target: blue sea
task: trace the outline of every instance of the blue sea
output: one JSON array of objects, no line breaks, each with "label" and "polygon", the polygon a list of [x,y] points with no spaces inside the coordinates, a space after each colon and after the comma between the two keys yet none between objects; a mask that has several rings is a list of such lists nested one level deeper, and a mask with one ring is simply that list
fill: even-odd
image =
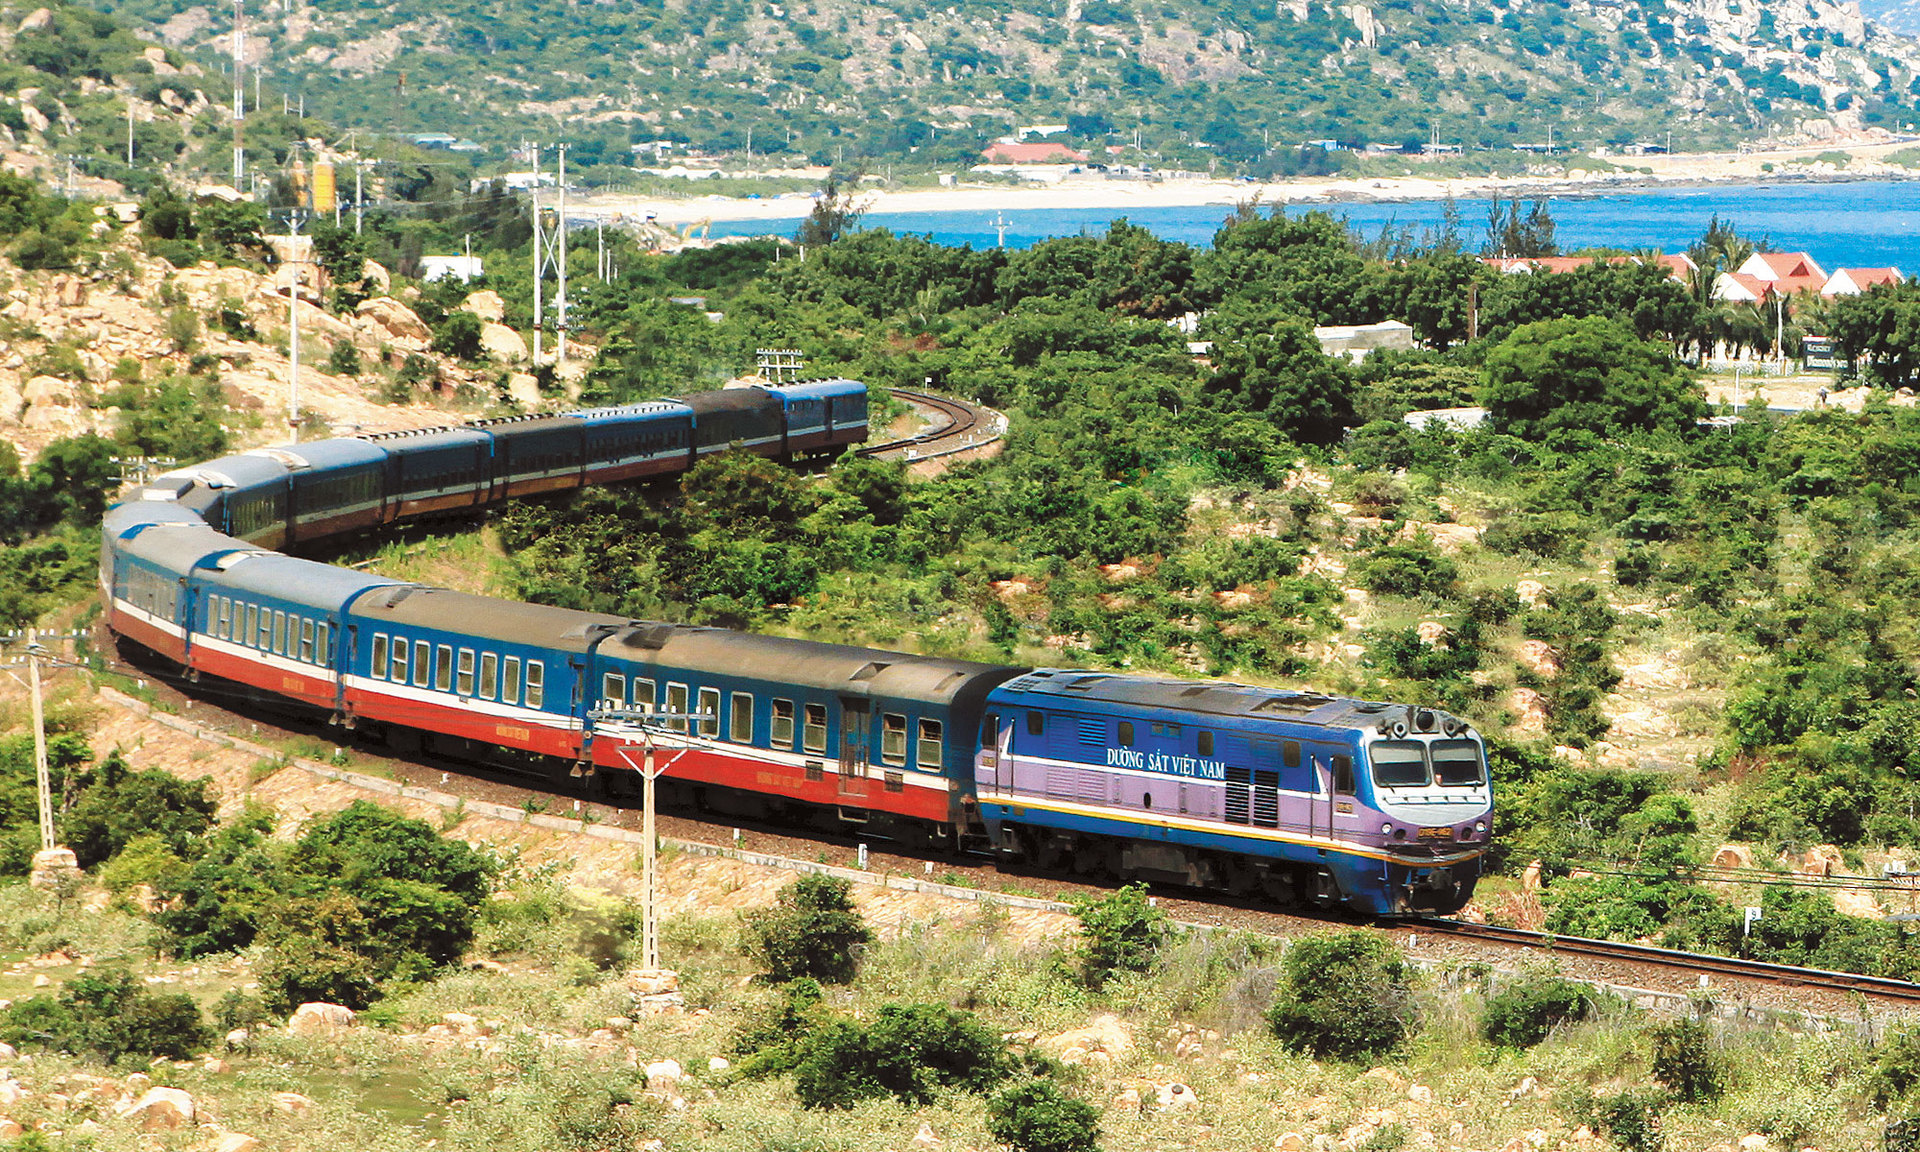
[{"label": "blue sea", "polygon": [[[1910,275],[1920,272],[1920,180],[1866,180],[1853,182],[1756,184],[1617,192],[1598,196],[1556,195],[1548,197],[1560,247],[1568,252],[1589,245],[1681,251],[1698,238],[1715,215],[1734,224],[1743,235],[1770,240],[1772,249],[1809,251],[1825,268],[1897,266]],[[983,211],[868,214],[862,225],[929,237],[942,244],[992,248],[998,241],[993,222],[997,214],[1006,220],[1005,246],[1022,249],[1046,238],[1103,232],[1117,212],[1103,209],[1035,209],[1003,212]],[[1443,224],[1442,200],[1389,203],[1337,202],[1288,206],[1290,214],[1319,209],[1345,218],[1368,239],[1388,228],[1413,230],[1416,235]],[[1137,209],[1127,213],[1129,220],[1163,237],[1205,246],[1230,210],[1224,205]],[[796,225],[785,221],[722,221],[725,208],[716,202],[712,235],[790,234]],[[1484,237],[1488,200],[1456,201],[1465,246],[1477,251]]]}]

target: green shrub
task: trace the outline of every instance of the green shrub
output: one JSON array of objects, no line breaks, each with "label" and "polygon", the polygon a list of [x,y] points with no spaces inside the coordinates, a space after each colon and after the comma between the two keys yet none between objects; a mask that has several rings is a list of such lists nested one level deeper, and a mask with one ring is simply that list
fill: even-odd
[{"label": "green shrub", "polygon": [[1920,1029],[1900,1029],[1889,1034],[1876,1052],[1868,1081],[1868,1091],[1876,1108],[1885,1109],[1908,1095],[1916,1085],[1920,1085]]},{"label": "green shrub", "polygon": [[815,979],[802,977],[781,985],[776,1003],[762,1016],[749,1020],[733,1042],[732,1051],[743,1059],[737,1071],[746,1078],[790,1072],[800,1060],[818,1019],[817,1008],[824,996],[820,985]]},{"label": "green shrub", "polygon": [[1079,899],[1074,906],[1079,923],[1079,943],[1075,952],[1082,980],[1091,988],[1098,990],[1112,977],[1123,972],[1145,972],[1151,968],[1168,931],[1167,914],[1150,904],[1146,884],[1130,884],[1099,900]]},{"label": "green shrub", "polygon": [[264,1001],[258,996],[237,990],[231,989],[221,995],[213,1009],[213,1019],[218,1028],[227,1033],[240,1028],[251,1029],[269,1021],[272,1017]]},{"label": "green shrub", "polygon": [[459,311],[450,313],[434,334],[433,349],[442,354],[462,360],[470,360],[478,358],[482,350],[481,341],[482,323],[478,316],[470,312]]},{"label": "green shrub", "polygon": [[190,865],[169,849],[165,841],[157,835],[148,833],[136,837],[117,855],[99,869],[97,877],[103,887],[117,894],[123,894],[138,885],[146,885],[157,893],[170,893],[186,880]]},{"label": "green shrub", "polygon": [[209,1040],[208,1030],[192,998],[181,993],[149,993],[126,969],[108,969],[74,977],[56,997],[38,996],[13,1004],[0,1019],[0,1037],[17,1046],[30,1045],[78,1054],[91,1053],[110,1063],[129,1056],[143,1062],[159,1057],[187,1059],[205,1048]]},{"label": "green shrub", "polygon": [[335,343],[332,347],[327,364],[327,371],[335,376],[352,377],[359,376],[361,369],[361,358],[357,349],[350,341],[343,340]]},{"label": "green shrub", "polygon": [[1510,985],[1488,1001],[1481,1022],[1482,1033],[1489,1043],[1517,1049],[1529,1048],[1543,1041],[1555,1026],[1584,1017],[1592,1008],[1592,992],[1586,986],[1561,978],[1529,978]]},{"label": "green shrub", "polygon": [[819,875],[802,876],[779,893],[775,907],[751,913],[747,918],[747,950],[764,964],[770,981],[783,982],[806,976],[827,983],[847,983],[855,976],[859,951],[874,938],[852,901],[849,880]]},{"label": "green shrub", "polygon": [[1369,932],[1355,930],[1326,935],[1307,936],[1293,942],[1283,958],[1278,998],[1266,1018],[1284,1046],[1322,1058],[1358,1060],[1394,1050],[1418,1025],[1407,968],[1394,945]]},{"label": "green shrub", "polygon": [[1410,542],[1386,544],[1376,548],[1357,565],[1357,580],[1362,587],[1373,593],[1414,597],[1424,595],[1447,596],[1456,589],[1459,578],[1459,565],[1437,551],[1429,540],[1422,539]]},{"label": "green shrub", "polygon": [[1665,1143],[1660,1114],[1661,1098],[1660,1093],[1627,1091],[1613,1096],[1575,1101],[1572,1110],[1575,1116],[1588,1126],[1603,1135],[1623,1152],[1663,1152]]},{"label": "green shrub", "polygon": [[1050,1080],[1034,1079],[1009,1087],[998,1094],[988,1104],[988,1129],[993,1138],[1019,1152],[1096,1152],[1099,1146],[1099,1113],[1094,1107],[1065,1093]]},{"label": "green shrub", "polygon": [[1691,1103],[1705,1102],[1719,1097],[1724,1087],[1721,1065],[1712,1048],[1710,1030],[1703,1021],[1689,1018],[1658,1026],[1652,1030],[1653,1050],[1651,1069],[1653,1079],[1680,1101]]},{"label": "green shrub", "polygon": [[948,1087],[983,1093],[1006,1071],[1010,1061],[1001,1038],[970,1015],[939,1005],[886,1005],[867,1028],[848,1020],[826,1021],[805,1040],[796,1067],[795,1094],[806,1108],[848,1108],[862,1100],[890,1094],[911,1105],[931,1105],[938,1090]]}]

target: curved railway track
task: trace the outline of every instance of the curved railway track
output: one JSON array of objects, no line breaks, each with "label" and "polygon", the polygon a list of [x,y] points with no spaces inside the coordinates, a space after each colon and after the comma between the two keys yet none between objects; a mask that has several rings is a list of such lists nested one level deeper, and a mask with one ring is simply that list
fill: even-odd
[{"label": "curved railway track", "polygon": [[879,458],[905,458],[920,460],[942,457],[981,447],[999,440],[1005,427],[1005,418],[998,412],[957,399],[907,389],[890,389],[893,396],[923,411],[929,411],[946,420],[913,436],[857,449],[860,456]]},{"label": "curved railway track", "polygon": [[1772,963],[1740,958],[1664,949],[1645,945],[1567,936],[1439,918],[1417,918],[1408,922],[1409,926],[1459,939],[1468,939],[1575,956],[1676,969],[1692,973],[1762,981],[1781,986],[1855,994],[1883,1000],[1920,1004],[1920,985],[1903,980]]}]

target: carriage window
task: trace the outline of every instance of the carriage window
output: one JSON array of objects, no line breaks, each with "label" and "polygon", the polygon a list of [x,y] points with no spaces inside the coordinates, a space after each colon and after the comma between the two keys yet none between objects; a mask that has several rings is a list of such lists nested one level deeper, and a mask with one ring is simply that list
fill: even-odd
[{"label": "carriage window", "polygon": [[219,597],[217,603],[217,621],[214,633],[221,639],[230,639],[230,620],[231,600],[225,597]]},{"label": "carriage window", "polygon": [[1214,734],[1210,731],[1201,730],[1198,734],[1197,741],[1198,755],[1203,756],[1212,756],[1214,752]]},{"label": "carriage window", "polygon": [[388,644],[388,637],[384,634],[376,634],[372,640],[370,667],[371,675],[377,679],[385,679],[387,674]]},{"label": "carriage window", "polygon": [[828,731],[827,720],[827,711],[824,705],[806,704],[804,710],[803,744],[805,752],[822,753],[826,752]]},{"label": "carriage window", "polygon": [[1353,762],[1349,755],[1334,755],[1332,759],[1332,770],[1334,791],[1338,794],[1347,795],[1354,795],[1356,791]]},{"label": "carriage window", "polygon": [[521,677],[521,661],[519,657],[508,656],[504,659],[502,681],[502,701],[508,704],[517,704],[520,699]]},{"label": "carriage window", "polygon": [[884,764],[904,765],[906,758],[907,732],[907,723],[904,714],[883,714],[883,724],[881,754]]},{"label": "carriage window", "polygon": [[481,655],[480,674],[480,696],[484,699],[493,699],[496,693],[498,674],[498,656],[492,653],[486,653]]},{"label": "carriage window", "polygon": [[1409,741],[1384,741],[1375,744],[1368,750],[1374,784],[1384,787],[1398,787],[1421,786],[1428,783],[1429,777],[1424,751],[1420,744]]},{"label": "carriage window", "polygon": [[794,706],[791,700],[774,699],[771,704],[770,731],[772,747],[789,749],[793,748],[794,732]]},{"label": "carriage window", "polygon": [[728,737],[731,741],[746,744],[753,743],[753,721],[752,717],[753,699],[752,694],[742,693],[733,693],[731,697],[731,713],[729,722]]},{"label": "carriage window", "polygon": [[413,648],[413,685],[423,687],[428,686],[430,673],[431,647],[429,642],[422,640],[415,642]]},{"label": "carriage window", "polygon": [[272,614],[271,626],[270,651],[275,654],[282,654],[285,649],[285,612],[276,609]]},{"label": "carriage window", "polygon": [[1132,747],[1134,743],[1134,725],[1130,722],[1123,721],[1118,724],[1118,736],[1119,744],[1124,747]]},{"label": "carriage window", "polygon": [[667,689],[667,699],[666,711],[672,715],[667,722],[668,726],[676,731],[684,733],[688,731],[686,715],[688,708],[688,687],[682,684],[668,684]]},{"label": "carriage window", "polygon": [[312,663],[314,659],[314,623],[309,619],[302,618],[300,624],[299,659],[304,662]]},{"label": "carriage window", "polygon": [[448,691],[452,689],[453,658],[452,647],[445,645],[437,646],[434,673],[434,688],[439,691]]},{"label": "carriage window", "polygon": [[246,608],[246,625],[244,642],[256,648],[263,649],[267,648],[267,634],[270,629],[270,622],[262,621],[257,605],[249,604]]},{"label": "carriage window", "polygon": [[475,654],[473,650],[463,648],[458,652],[457,677],[457,694],[463,697],[471,697],[473,693],[475,668]]},{"label": "carriage window", "polygon": [[1038,737],[1044,734],[1045,724],[1045,718],[1043,713],[1035,711],[1029,711],[1026,716],[1026,727],[1029,735]]},{"label": "carriage window", "polygon": [[624,675],[610,672],[603,674],[602,695],[602,708],[622,708],[626,701],[626,684]]},{"label": "carriage window", "polygon": [[633,707],[645,713],[651,714],[656,708],[656,687],[654,679],[635,677],[632,682],[632,701]]},{"label": "carriage window", "polygon": [[1468,740],[1443,740],[1434,742],[1431,747],[1432,767],[1437,783],[1450,786],[1477,786],[1485,780],[1478,746]]},{"label": "carriage window", "polygon": [[330,625],[323,621],[316,624],[315,629],[315,649],[317,662],[323,665],[331,665],[330,636]]},{"label": "carriage window", "polygon": [[393,644],[391,662],[391,679],[396,683],[405,684],[408,679],[408,643],[404,637],[396,637]]},{"label": "carriage window", "polygon": [[916,750],[916,764],[922,771],[938,771],[943,765],[943,746],[942,742],[943,724],[935,720],[921,719],[918,725],[918,742]]},{"label": "carriage window", "polygon": [[698,695],[699,705],[699,732],[703,737],[717,738],[719,734],[720,693],[718,689],[708,688],[701,688]]},{"label": "carriage window", "polygon": [[530,660],[526,663],[525,676],[525,702],[528,707],[537,709],[542,706],[544,695],[544,662]]}]

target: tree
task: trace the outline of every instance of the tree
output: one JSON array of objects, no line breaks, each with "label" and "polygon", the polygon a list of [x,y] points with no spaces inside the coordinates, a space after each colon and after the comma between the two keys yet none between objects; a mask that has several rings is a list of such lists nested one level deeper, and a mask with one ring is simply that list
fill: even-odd
[{"label": "tree", "polygon": [[1369,932],[1355,930],[1332,934],[1307,936],[1294,941],[1284,956],[1278,998],[1266,1018],[1284,1046],[1322,1058],[1356,1060],[1391,1051],[1413,1032],[1417,1022],[1408,969],[1394,945]]},{"label": "tree", "polygon": [[1052,1081],[1034,1078],[1005,1089],[988,1103],[988,1129],[993,1138],[1019,1152],[1096,1152],[1099,1147],[1099,1112],[1092,1106],[1065,1093]]},{"label": "tree", "polygon": [[1862,369],[1873,384],[1888,389],[1913,386],[1920,378],[1920,283],[1880,284],[1863,293],[1838,298],[1832,305],[1829,328],[1837,354]]},{"label": "tree", "polygon": [[1584,1017],[1592,1008],[1593,992],[1588,986],[1564,979],[1547,977],[1523,979],[1504,989],[1488,1001],[1481,1021],[1481,1031],[1489,1043],[1514,1048],[1530,1048],[1542,1042],[1555,1026]]},{"label": "tree", "polygon": [[1322,352],[1310,329],[1301,322],[1284,322],[1272,331],[1215,346],[1215,372],[1203,385],[1204,394],[1223,410],[1262,413],[1282,432],[1299,443],[1328,444],[1337,441],[1354,419],[1354,386],[1349,372]]},{"label": "tree", "polygon": [[815,248],[829,245],[855,230],[866,206],[857,202],[852,183],[837,173],[830,173],[815,201],[813,209],[802,222],[796,234],[796,241],[802,248]]},{"label": "tree", "polygon": [[1534,198],[1523,217],[1518,196],[1504,202],[1496,196],[1488,207],[1487,241],[1482,250],[1483,255],[1513,258],[1551,257],[1559,253],[1555,240],[1555,228],[1548,201],[1543,198]]},{"label": "tree", "polygon": [[1643,341],[1619,321],[1592,317],[1538,322],[1518,328],[1487,356],[1485,400],[1497,431],[1534,440],[1561,429],[1580,429],[1604,434],[1688,426],[1705,412],[1705,403],[1694,380],[1666,350]]},{"label": "tree", "polygon": [[143,1063],[154,1058],[188,1059],[204,1049],[211,1036],[192,998],[182,993],[150,993],[124,968],[109,968],[79,975],[67,981],[57,997],[39,996],[15,1002],[0,1019],[0,1035],[17,1046],[30,1045],[75,1053],[92,1053],[111,1063],[131,1055]]},{"label": "tree", "polygon": [[1082,899],[1075,903],[1080,938],[1076,953],[1084,983],[1097,990],[1114,976],[1126,972],[1148,972],[1168,931],[1167,915],[1150,903],[1146,884],[1132,884],[1121,888],[1100,900]]},{"label": "tree", "polygon": [[479,317],[473,313],[465,311],[456,311],[449,314],[434,334],[433,349],[441,354],[461,360],[476,360],[482,353],[481,337],[482,323]]},{"label": "tree", "polygon": [[833,1020],[816,1029],[806,1040],[795,1068],[797,1097],[807,1108],[847,1108],[862,1100],[889,1094],[910,1105],[931,1105],[939,1090],[951,1088],[984,1093],[1005,1071],[1010,1062],[1003,1040],[972,1016],[941,1005],[885,1005],[865,1028],[851,1021]]},{"label": "tree", "polygon": [[807,976],[829,984],[851,982],[858,964],[857,950],[870,943],[874,937],[851,900],[851,881],[819,874],[801,877],[779,893],[775,907],[750,914],[747,919],[748,951],[762,960],[770,980],[779,983]]}]

